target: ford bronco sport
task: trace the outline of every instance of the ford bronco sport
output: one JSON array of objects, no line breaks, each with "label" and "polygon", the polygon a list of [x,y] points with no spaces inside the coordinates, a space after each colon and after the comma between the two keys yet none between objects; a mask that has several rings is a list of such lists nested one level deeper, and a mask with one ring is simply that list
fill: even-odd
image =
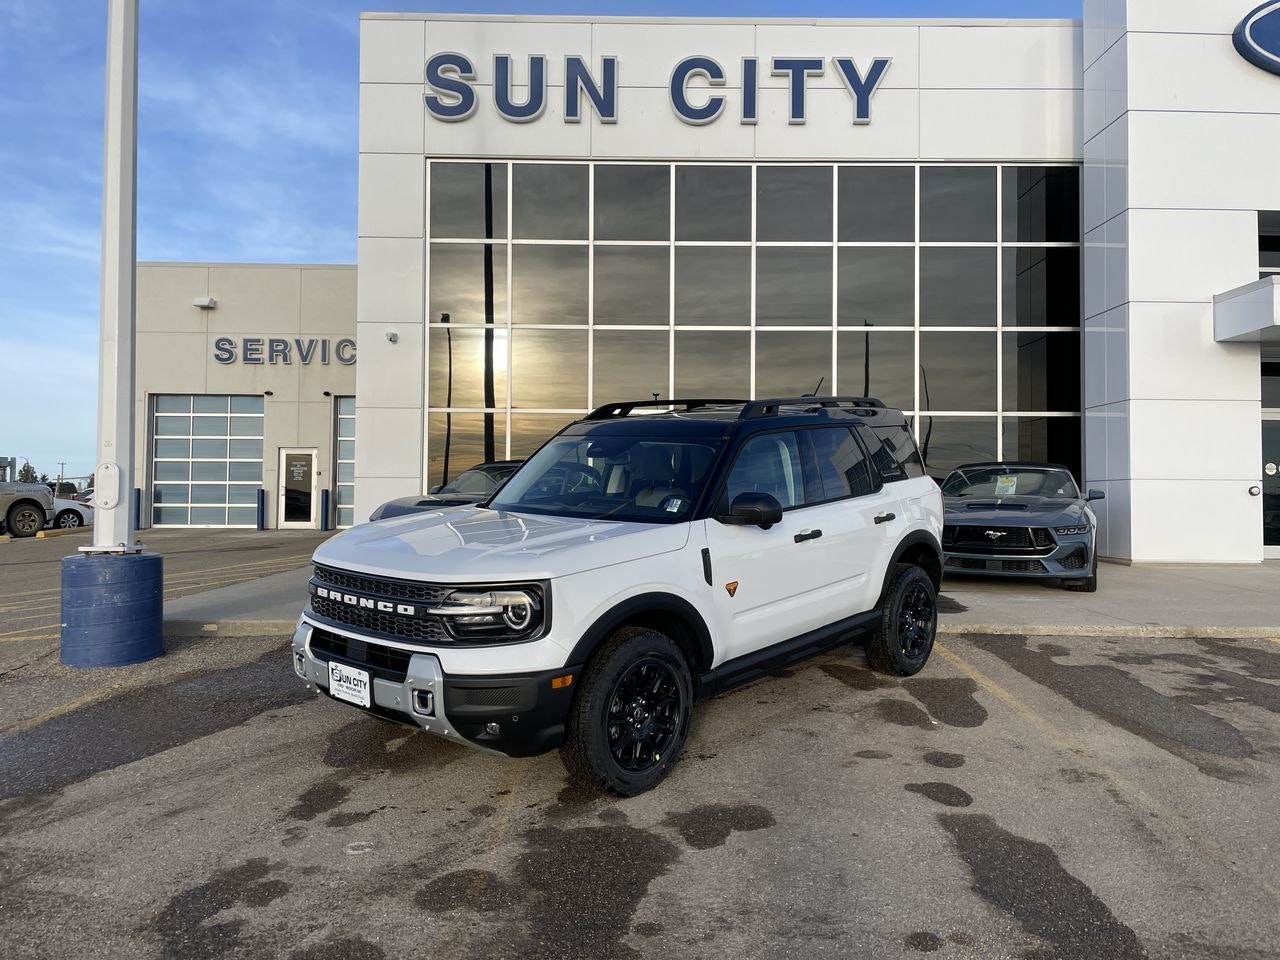
[{"label": "ford bronco sport", "polygon": [[316,550],[309,602],[292,639],[294,669],[310,688],[388,719],[509,756],[536,755],[557,747],[573,779],[626,796],[655,787],[682,754],[694,700],[760,677],[843,642],[863,640],[872,666],[896,675],[913,675],[925,666],[935,639],[943,518],[940,491],[925,471],[904,415],[872,399],[802,397],[751,401],[691,400],[626,402],[602,407],[556,434],[484,503],[355,526]]}]

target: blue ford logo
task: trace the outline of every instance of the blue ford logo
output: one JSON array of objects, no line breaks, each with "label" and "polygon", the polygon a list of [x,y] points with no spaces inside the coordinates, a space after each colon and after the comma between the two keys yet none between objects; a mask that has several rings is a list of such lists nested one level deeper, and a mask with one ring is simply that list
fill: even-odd
[{"label": "blue ford logo", "polygon": [[1233,33],[1233,43],[1240,55],[1255,65],[1274,74],[1280,75],[1280,0],[1271,0],[1256,8],[1244,18]]}]

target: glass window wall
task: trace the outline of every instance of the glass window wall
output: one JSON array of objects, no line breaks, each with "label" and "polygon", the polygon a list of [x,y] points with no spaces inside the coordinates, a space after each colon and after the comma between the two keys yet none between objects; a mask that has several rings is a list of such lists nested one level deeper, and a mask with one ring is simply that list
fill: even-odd
[{"label": "glass window wall", "polygon": [[[1070,166],[940,164],[494,163],[449,160],[431,163],[429,201],[427,451],[431,481],[442,482],[446,441],[452,475],[485,457],[484,423],[492,425],[494,459],[525,456],[558,427],[603,402],[666,395],[748,397],[811,392],[822,378],[821,392],[877,396],[911,416],[922,445],[928,440],[933,475],[964,459],[1038,455],[1074,466],[1080,461],[1078,169]],[[193,409],[164,410],[155,432],[174,462],[208,459],[243,435],[236,409]],[[167,465],[174,495],[202,480]],[[218,421],[221,437],[197,433]],[[486,368],[492,380],[492,400],[484,394]]]},{"label": "glass window wall", "polygon": [[151,508],[153,525],[254,527],[257,521],[257,496],[263,482],[263,442],[264,400],[263,396],[191,395],[156,395],[152,400]]}]

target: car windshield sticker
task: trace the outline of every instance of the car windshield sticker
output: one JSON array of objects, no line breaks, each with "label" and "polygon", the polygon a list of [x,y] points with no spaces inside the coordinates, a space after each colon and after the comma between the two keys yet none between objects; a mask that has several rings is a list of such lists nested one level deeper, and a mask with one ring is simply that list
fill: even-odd
[{"label": "car windshield sticker", "polygon": [[683,509],[685,501],[681,498],[677,497],[672,497],[666,502],[665,511],[673,513],[678,513]]},{"label": "car windshield sticker", "polygon": [[1010,496],[1016,494],[1018,476],[1012,475],[1001,476],[996,479],[995,496]]}]

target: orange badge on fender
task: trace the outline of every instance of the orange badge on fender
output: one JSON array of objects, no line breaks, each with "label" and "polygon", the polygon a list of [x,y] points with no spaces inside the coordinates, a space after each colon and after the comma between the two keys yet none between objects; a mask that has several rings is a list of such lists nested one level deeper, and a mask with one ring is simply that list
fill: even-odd
[{"label": "orange badge on fender", "polygon": [[733,581],[726,584],[725,588],[730,597],[734,597],[739,585],[739,581]]}]

